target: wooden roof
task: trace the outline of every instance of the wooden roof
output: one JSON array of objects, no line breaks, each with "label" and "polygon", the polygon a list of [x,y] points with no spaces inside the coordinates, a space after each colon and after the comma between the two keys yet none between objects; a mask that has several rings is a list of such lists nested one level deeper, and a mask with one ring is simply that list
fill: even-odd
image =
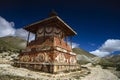
[{"label": "wooden roof", "polygon": [[34,23],[24,27],[24,29],[35,34],[36,32],[39,28],[44,26],[48,24],[52,24],[53,23],[57,28],[57,26],[63,30],[66,34],[66,36],[73,36],[77,34],[72,28],[63,21],[60,17],[56,16],[52,16],[50,17],[45,19]]}]

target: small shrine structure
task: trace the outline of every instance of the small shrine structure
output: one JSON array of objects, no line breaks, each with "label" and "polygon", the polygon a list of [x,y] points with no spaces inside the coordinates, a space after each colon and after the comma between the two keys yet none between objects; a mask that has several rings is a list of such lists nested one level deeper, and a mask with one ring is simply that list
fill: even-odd
[{"label": "small shrine structure", "polygon": [[[75,36],[77,33],[68,25],[59,17],[57,16],[56,12],[53,12],[49,14],[50,17],[35,23],[28,25],[23,28],[29,32],[28,36],[27,45],[25,49],[20,53],[19,57],[19,61],[15,63],[17,65],[15,66],[24,67],[41,71],[50,73],[54,73],[62,71],[66,71],[75,70],[80,68],[78,64],[77,63],[76,54],[72,52],[72,36]],[[35,40],[29,42],[29,38],[30,34],[31,33],[35,34]],[[67,43],[69,42],[70,44]]]}]

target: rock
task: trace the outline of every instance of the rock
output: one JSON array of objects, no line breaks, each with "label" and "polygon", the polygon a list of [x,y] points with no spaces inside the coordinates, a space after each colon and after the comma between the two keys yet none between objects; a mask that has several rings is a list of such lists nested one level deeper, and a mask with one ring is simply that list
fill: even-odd
[{"label": "rock", "polygon": [[3,51],[2,56],[8,56],[10,54],[8,52],[4,52]]},{"label": "rock", "polygon": [[19,53],[16,53],[8,51],[6,52],[4,52],[0,53],[0,63],[7,63],[14,60],[18,60],[18,57]]},{"label": "rock", "polygon": [[7,60],[4,58],[0,58],[0,64],[5,63],[9,63],[9,60]]},{"label": "rock", "polygon": [[91,63],[89,63],[85,65],[81,65],[84,67],[93,67],[93,64]]},{"label": "rock", "polygon": [[1,58],[2,58],[1,54],[0,57]]},{"label": "rock", "polygon": [[14,60],[10,57],[12,56],[6,56],[6,59],[9,60]]}]

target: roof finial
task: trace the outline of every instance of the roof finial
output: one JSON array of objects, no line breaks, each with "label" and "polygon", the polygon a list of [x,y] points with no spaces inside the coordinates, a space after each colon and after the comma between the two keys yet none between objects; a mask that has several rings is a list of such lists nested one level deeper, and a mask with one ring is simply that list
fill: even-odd
[{"label": "roof finial", "polygon": [[56,13],[54,9],[52,9],[52,11],[49,15],[50,17],[57,16],[57,11]]}]

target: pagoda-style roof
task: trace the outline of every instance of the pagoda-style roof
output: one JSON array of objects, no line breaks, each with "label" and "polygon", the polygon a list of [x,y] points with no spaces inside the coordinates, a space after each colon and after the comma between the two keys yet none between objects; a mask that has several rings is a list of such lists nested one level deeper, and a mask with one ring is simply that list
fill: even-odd
[{"label": "pagoda-style roof", "polygon": [[36,22],[24,27],[24,29],[35,34],[37,30],[41,27],[43,27],[49,24],[54,24],[55,27],[58,27],[62,29],[66,34],[66,36],[73,36],[77,34],[72,28],[63,21],[60,17],[56,16],[52,16],[50,17],[40,21]]}]

